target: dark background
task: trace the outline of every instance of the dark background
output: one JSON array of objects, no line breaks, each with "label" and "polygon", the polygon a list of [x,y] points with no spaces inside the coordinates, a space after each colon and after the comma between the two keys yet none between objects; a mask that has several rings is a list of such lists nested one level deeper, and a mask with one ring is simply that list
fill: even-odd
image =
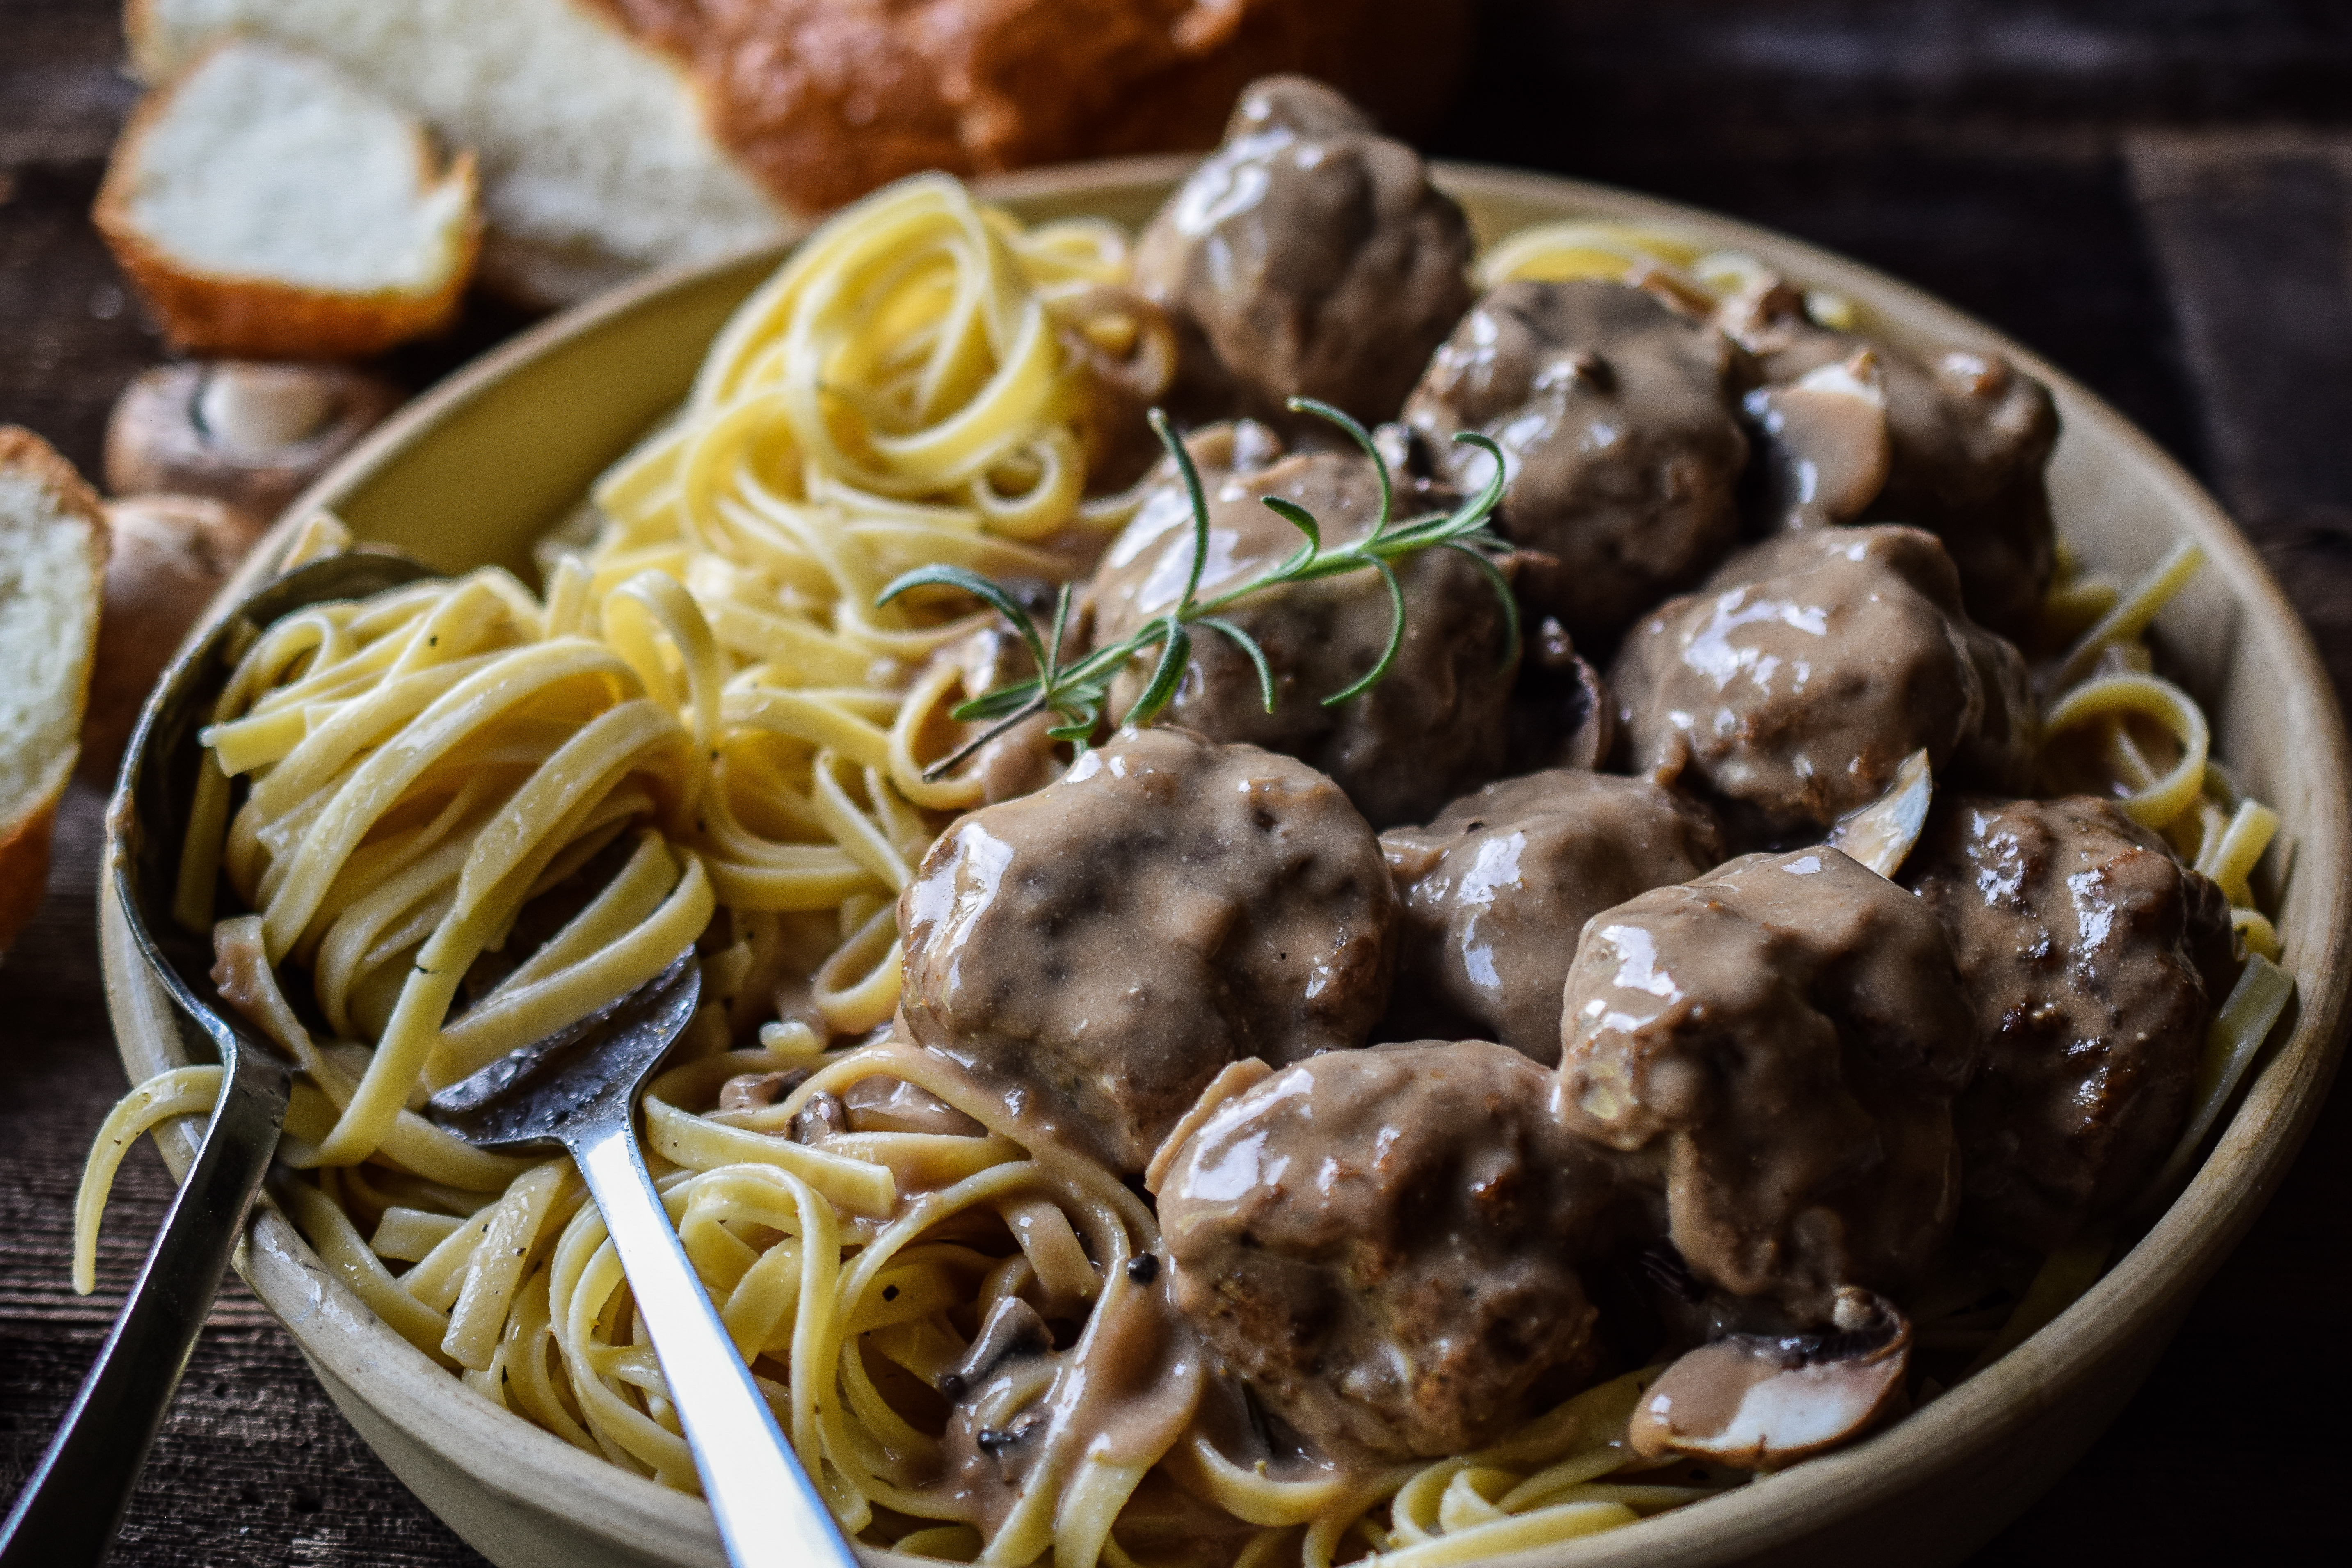
[{"label": "dark background", "polygon": [[[1490,0],[1469,80],[1430,147],[1443,155],[1573,174],[1719,209],[1853,255],[1941,295],[2029,343],[2121,407],[2207,481],[2246,525],[2317,636],[2341,692],[2352,679],[2352,5],[2315,0]],[[1978,1557],[1979,1565],[2341,1560],[2352,1535],[2335,1489],[2352,1470],[2352,1432],[2332,1422],[2352,1401],[2347,1197],[2352,1197],[2352,1110],[2338,1093],[2264,1217],[2203,1296],[2155,1375],[2079,1468]],[[0,967],[0,1498],[14,1493],[83,1373],[168,1197],[161,1162],[144,1146],[124,1166],[95,1297],[73,1298],[66,1283],[68,1212],[87,1140],[123,1084],[98,984],[93,903],[100,801],[78,785],[61,812],[49,901]],[[135,90],[114,69],[121,47],[112,0],[0,0],[0,420],[35,427],[94,474],[108,408],[125,380],[163,351],[85,220],[109,145]],[[332,1410],[268,1315],[232,1279],[195,1356],[113,1561],[127,1565],[478,1564],[480,1561],[404,1491]],[[420,386],[522,320],[477,305],[451,341],[404,353],[395,367]]]}]

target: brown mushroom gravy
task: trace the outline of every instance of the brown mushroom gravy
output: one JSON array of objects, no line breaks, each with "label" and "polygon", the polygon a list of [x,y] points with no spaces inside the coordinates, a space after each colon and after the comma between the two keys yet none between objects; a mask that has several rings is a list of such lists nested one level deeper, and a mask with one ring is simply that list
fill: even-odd
[{"label": "brown mushroom gravy", "polygon": [[1289,396],[1319,398],[1370,424],[1393,416],[1431,354],[1471,304],[1469,226],[1458,205],[1430,184],[1423,160],[1407,146],[1375,134],[1370,117],[1327,87],[1302,78],[1276,77],[1255,84],[1239,98],[1223,146],[1203,162],[1166,203],[1138,241],[1136,288],[1179,323],[1183,395],[1215,410],[1280,420]]},{"label": "brown mushroom gravy", "polygon": [[1704,805],[1649,781],[1579,770],[1556,770],[1493,784],[1447,807],[1425,828],[1391,828],[1381,840],[1403,901],[1399,979],[1390,1028],[1394,1035],[1472,1032],[1512,1047],[1544,1066],[1557,1065],[1560,1047],[1561,992],[1587,919],[1650,889],[1687,881],[1724,858],[1720,833]]},{"label": "brown mushroom gravy", "polygon": [[[1402,518],[1450,508],[1496,460],[1449,437],[1470,429],[1496,443],[1507,479],[1490,567],[1440,547],[1396,562],[1403,630],[1383,679],[1333,705],[1388,644],[1391,596],[1372,571],[1280,584],[1219,611],[1263,649],[1272,705],[1244,641],[1198,626],[1163,722],[1057,749],[1042,714],[980,756],[981,805],[946,820],[898,902],[904,982],[889,1039],[856,1053],[866,1077],[750,1074],[725,1083],[716,1115],[835,1150],[865,1138],[992,1139],[1091,1194],[1125,1228],[1055,1221],[1022,1194],[938,1233],[989,1278],[933,1342],[893,1342],[891,1376],[917,1380],[936,1473],[987,1535],[1085,1465],[1157,1465],[1135,1505],[1213,1563],[1249,1540],[1223,1486],[1360,1487],[1391,1465],[1495,1445],[1586,1391],[1615,1390],[1592,1439],[1626,1455],[1768,1470],[1855,1439],[1907,1408],[1943,1343],[1910,1322],[1963,1277],[2020,1288],[2035,1258],[2109,1220],[2144,1190],[2188,1125],[2201,1041],[2236,969],[2226,899],[2111,802],[2038,799],[2037,706],[2026,660],[2053,569],[2046,468],[2057,430],[2049,393],[1998,355],[1923,354],[1813,321],[1796,289],[1767,278],[1723,305],[1626,281],[1504,282],[1473,298],[1468,226],[1415,156],[1323,88],[1280,79],[1244,94],[1227,137],[1143,235],[1134,286],[1177,342],[1178,406],[1204,491],[1204,560],[1174,461],[1150,471],[1078,596],[1072,646],[1116,648],[1172,608],[1258,577],[1300,547],[1269,499],[1304,507],[1330,545],[1364,538],[1380,511],[1383,468],[1285,413],[1289,394],[1328,399],[1380,431]],[[1019,644],[992,633],[958,647],[967,697],[1035,672]],[[951,1160],[896,1194],[904,1214],[955,1180]],[[1117,716],[1150,678],[1141,658],[1107,684]]]},{"label": "brown mushroom gravy", "polygon": [[1761,838],[1810,837],[1883,795],[1906,756],[1924,747],[1935,773],[2015,790],[2032,769],[2034,712],[2024,660],[2012,645],[1966,619],[1951,563],[1931,534],[1895,526],[1809,529],[1759,544],[1727,562],[1703,593],[1669,601],[1630,633],[1609,678],[1636,766],[1662,783],[1681,783],[1721,803]]},{"label": "brown mushroom gravy", "polygon": [[1055,1117],[1064,1135],[1122,1173],[1139,1173],[1169,1129],[1226,1064],[1253,1055],[1277,1065],[1364,1043],[1386,1005],[1393,966],[1397,900],[1372,829],[1331,782],[1294,759],[1165,727],[1120,734],[1039,793],[971,812],[937,840],[900,902],[906,952],[900,1017],[908,1034]]},{"label": "brown mushroom gravy", "polygon": [[1498,443],[1510,480],[1499,521],[1513,542],[1555,559],[1550,610],[1580,643],[1606,645],[1658,599],[1693,584],[1735,543],[1739,527],[1736,491],[1749,452],[1732,398],[1747,375],[1747,354],[1707,324],[1685,318],[1641,289],[1583,280],[1560,283],[1507,282],[1484,297],[1436,353],[1402,416],[1440,452],[1461,489],[1475,489],[1493,461],[1481,450],[1449,441],[1455,430],[1481,430]]},{"label": "brown mushroom gravy", "polygon": [[1936,815],[1904,878],[1945,925],[1977,1018],[1984,1067],[1956,1109],[1966,1178],[1963,1221],[1995,1238],[2049,1251],[2138,1194],[2179,1137],[2195,1078],[2204,1024],[2235,976],[2226,899],[2209,879],[2178,864],[2161,840],[2105,801],[2078,795],[2048,802],[1963,797]]}]

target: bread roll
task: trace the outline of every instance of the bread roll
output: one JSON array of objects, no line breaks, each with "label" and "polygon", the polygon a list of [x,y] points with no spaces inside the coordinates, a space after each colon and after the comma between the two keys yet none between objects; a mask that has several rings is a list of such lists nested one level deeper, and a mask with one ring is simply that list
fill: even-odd
[{"label": "bread roll", "polygon": [[73,770],[98,623],[108,536],[99,499],[66,459],[28,430],[0,426],[0,668],[8,677],[0,686],[0,950],[4,952],[37,906],[45,890],[53,812]]}]

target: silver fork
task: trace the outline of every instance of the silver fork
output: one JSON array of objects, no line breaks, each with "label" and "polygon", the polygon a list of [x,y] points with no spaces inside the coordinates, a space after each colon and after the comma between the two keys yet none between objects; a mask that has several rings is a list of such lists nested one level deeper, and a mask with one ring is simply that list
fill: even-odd
[{"label": "silver fork", "polygon": [[684,1252],[643,1161],[634,1123],[640,1088],[691,1019],[699,997],[699,965],[689,949],[649,983],[582,1022],[504,1058],[431,1097],[425,1111],[433,1121],[478,1148],[506,1153],[569,1152],[599,1209],[645,1321],[730,1560],[738,1568],[797,1568],[814,1563],[856,1568],[857,1559],[810,1477],[803,1470]]}]

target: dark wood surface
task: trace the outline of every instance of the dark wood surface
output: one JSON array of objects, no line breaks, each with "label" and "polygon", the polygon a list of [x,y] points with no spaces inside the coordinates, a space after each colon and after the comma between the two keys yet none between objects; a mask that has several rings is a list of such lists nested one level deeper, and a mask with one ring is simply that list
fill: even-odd
[{"label": "dark wood surface", "polygon": [[[1436,152],[1592,177],[1722,209],[1850,253],[1936,291],[2031,343],[2118,405],[2203,477],[2243,520],[2318,637],[2340,690],[2352,690],[2352,6],[2240,0],[1492,0],[1480,53]],[[2135,1402],[2073,1475],[1975,1559],[1980,1564],[2340,1560],[2352,1536],[2333,1489],[2352,1468],[2352,1436],[2331,1420],[2352,1394],[2352,1342],[2338,1321],[2351,1292],[2352,1095],[2336,1094],[2299,1163]],[[100,801],[78,785],[60,816],[48,901],[0,967],[0,1498],[26,1474],[89,1362],[169,1194],[152,1150],[133,1152],[109,1217],[97,1295],[76,1299],[66,1283],[69,1207],[88,1138],[124,1082],[104,1016],[93,923]],[[128,1565],[457,1565],[481,1562],[403,1489],[332,1409],[267,1313],[231,1279],[199,1348],[112,1561]],[[0,420],[34,426],[95,474],[107,408],[126,379],[162,352],[85,220],[112,133],[130,102],[112,0],[0,0]],[[516,324],[512,314],[478,306],[453,341],[406,353],[394,367],[419,386]]]}]

